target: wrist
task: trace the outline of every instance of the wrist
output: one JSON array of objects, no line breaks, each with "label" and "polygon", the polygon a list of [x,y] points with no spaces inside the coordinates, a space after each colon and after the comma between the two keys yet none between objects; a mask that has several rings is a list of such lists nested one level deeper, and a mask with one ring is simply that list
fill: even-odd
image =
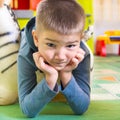
[{"label": "wrist", "polygon": [[50,76],[52,75],[46,75],[46,81],[50,89],[53,90],[57,82],[58,77],[57,76],[59,75]]},{"label": "wrist", "polygon": [[60,78],[63,88],[65,88],[68,84],[70,81],[72,77],[72,72],[61,72],[60,74]]}]

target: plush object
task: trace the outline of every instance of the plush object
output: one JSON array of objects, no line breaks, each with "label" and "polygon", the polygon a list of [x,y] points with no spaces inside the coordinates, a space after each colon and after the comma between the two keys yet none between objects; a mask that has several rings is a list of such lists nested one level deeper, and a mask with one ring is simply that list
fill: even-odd
[{"label": "plush object", "polygon": [[13,12],[12,11],[9,6],[4,4],[5,5],[0,5],[0,105],[6,105],[15,103],[18,97],[17,86],[17,66],[16,68],[17,55],[19,47],[19,42],[20,34],[19,25],[18,25]]}]

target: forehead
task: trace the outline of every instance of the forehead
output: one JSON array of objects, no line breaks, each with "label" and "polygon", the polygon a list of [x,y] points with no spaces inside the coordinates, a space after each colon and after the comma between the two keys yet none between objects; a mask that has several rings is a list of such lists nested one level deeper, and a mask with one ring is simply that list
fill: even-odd
[{"label": "forehead", "polygon": [[58,32],[50,31],[46,30],[48,31],[44,31],[40,32],[39,37],[43,39],[44,40],[51,40],[55,42],[59,42],[57,41],[62,42],[67,42],[80,41],[81,37],[81,34],[79,33],[75,33],[66,35],[57,33]]}]

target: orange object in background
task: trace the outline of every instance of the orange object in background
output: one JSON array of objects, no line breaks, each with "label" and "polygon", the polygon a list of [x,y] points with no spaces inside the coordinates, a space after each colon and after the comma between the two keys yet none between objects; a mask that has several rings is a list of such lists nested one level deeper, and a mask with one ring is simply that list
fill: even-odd
[{"label": "orange object in background", "polygon": [[37,4],[42,0],[30,0],[30,9],[35,10],[36,10]]},{"label": "orange object in background", "polygon": [[12,0],[11,4],[11,8],[14,9],[20,9],[18,10],[24,9],[25,10],[30,8],[30,4],[29,0]]}]

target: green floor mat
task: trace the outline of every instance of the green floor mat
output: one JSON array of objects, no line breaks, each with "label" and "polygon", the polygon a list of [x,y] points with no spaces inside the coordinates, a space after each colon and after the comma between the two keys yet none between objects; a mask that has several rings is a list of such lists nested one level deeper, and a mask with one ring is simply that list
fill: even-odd
[{"label": "green floor mat", "polygon": [[110,55],[106,56],[108,57],[104,57],[94,56],[94,67],[93,76],[91,82],[91,86],[92,90],[91,99],[94,100],[120,100],[120,56]]},{"label": "green floor mat", "polygon": [[28,118],[25,116],[23,114],[20,109],[19,104],[17,104],[6,106],[0,106],[0,119],[3,120],[25,120],[29,119],[36,120],[120,120],[120,113],[119,115],[120,109],[120,101],[116,100],[114,101],[110,100],[108,101],[92,101],[88,110],[85,114],[81,116],[77,115],[74,115],[68,104],[64,103],[56,102],[49,103],[37,117],[33,118]]}]

